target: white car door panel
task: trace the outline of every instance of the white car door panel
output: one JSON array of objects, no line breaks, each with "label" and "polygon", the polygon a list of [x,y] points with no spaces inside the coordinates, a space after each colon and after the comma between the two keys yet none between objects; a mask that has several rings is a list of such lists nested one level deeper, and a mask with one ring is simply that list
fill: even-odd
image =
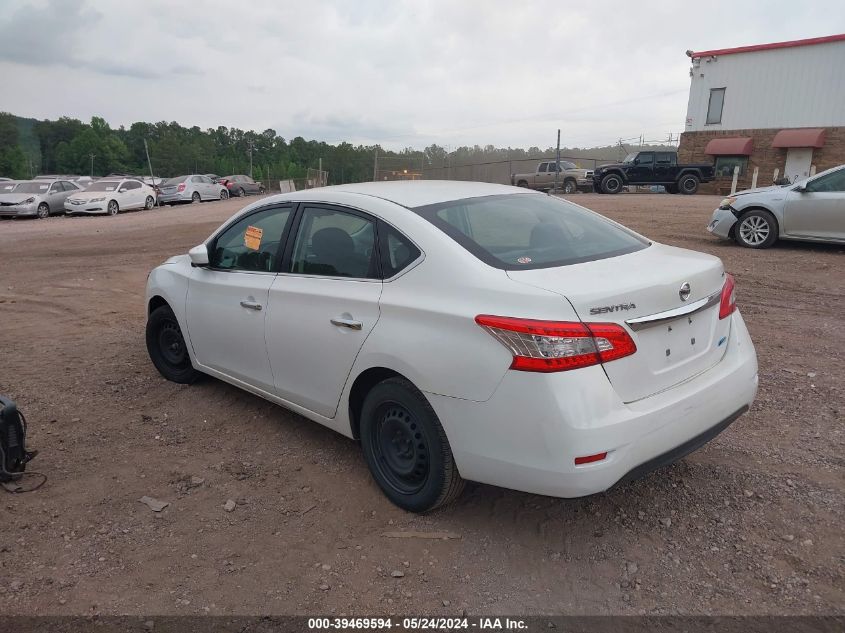
[{"label": "white car door panel", "polygon": [[186,302],[186,321],[193,350],[198,363],[268,392],[274,392],[274,381],[270,366],[265,338],[265,321],[271,314],[268,298],[269,290],[276,276],[282,240],[292,213],[292,207],[265,208],[240,218],[217,235],[209,245],[209,268],[197,268],[192,272]]},{"label": "white car door panel", "polygon": [[267,347],[274,377],[277,395],[326,417],[334,417],[343,387],[357,355],[379,318],[379,299],[382,288],[381,280],[351,280],[281,274],[276,277],[270,289],[267,317]]},{"label": "white car door panel", "polygon": [[295,226],[295,238],[290,245],[288,272],[279,275],[271,286],[267,322],[267,345],[277,393],[281,397],[326,417],[334,417],[343,387],[361,347],[378,320],[382,282],[379,278],[375,245],[375,221],[368,216],[350,210],[316,205],[304,205]]},{"label": "white car door panel", "polygon": [[197,268],[192,273],[188,289],[186,313],[187,326],[195,357],[200,364],[265,390],[272,391],[274,382],[267,354],[264,333],[264,324],[267,317],[268,291],[275,277],[273,273],[226,271]]}]

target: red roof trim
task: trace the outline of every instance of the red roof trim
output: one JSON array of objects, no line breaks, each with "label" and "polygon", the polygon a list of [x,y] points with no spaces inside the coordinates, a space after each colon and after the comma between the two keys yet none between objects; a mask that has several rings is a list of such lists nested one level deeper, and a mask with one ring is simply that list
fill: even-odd
[{"label": "red roof trim", "polygon": [[828,43],[832,42],[845,41],[845,34],[837,34],[828,36],[774,43],[711,50],[698,52],[692,52],[689,56],[694,59],[709,56],[714,56],[768,50],[812,45]]},{"label": "red roof trim", "polygon": [[711,156],[728,155],[740,155],[747,156],[751,155],[753,148],[753,142],[752,138],[746,137],[735,137],[731,138],[715,138],[710,140],[705,148],[704,153]]},{"label": "red roof trim", "polygon": [[796,129],[788,129],[779,131],[775,136],[772,142],[772,148],[809,147],[820,148],[824,146],[826,134],[826,130],[822,128],[800,128]]}]

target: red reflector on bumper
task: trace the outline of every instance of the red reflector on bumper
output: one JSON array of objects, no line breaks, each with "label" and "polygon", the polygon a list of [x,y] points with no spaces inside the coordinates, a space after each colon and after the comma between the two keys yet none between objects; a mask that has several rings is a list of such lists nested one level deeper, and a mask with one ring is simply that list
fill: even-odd
[{"label": "red reflector on bumper", "polygon": [[607,452],[603,452],[598,454],[588,456],[576,457],[574,461],[575,465],[580,465],[604,460],[607,456]]}]

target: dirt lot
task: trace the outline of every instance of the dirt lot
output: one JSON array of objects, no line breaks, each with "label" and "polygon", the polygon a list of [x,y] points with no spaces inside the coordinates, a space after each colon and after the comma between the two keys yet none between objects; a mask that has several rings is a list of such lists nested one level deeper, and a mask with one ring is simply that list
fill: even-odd
[{"label": "dirt lot", "polygon": [[[422,518],[396,509],[376,490],[355,442],[214,379],[187,388],[163,381],[148,360],[143,342],[145,277],[152,266],[198,243],[243,203],[238,200],[106,217],[0,222],[0,392],[15,398],[30,420],[32,446],[42,451],[31,467],[50,476],[44,488],[27,495],[0,494],[0,613],[101,614],[359,614],[602,613],[789,614],[842,613],[845,602],[845,495],[843,418],[845,411],[845,257],[840,247],[791,244],[758,253],[712,239],[703,229],[717,198],[635,194],[615,196],[577,195],[572,198],[660,241],[719,255],[738,280],[738,301],[760,354],[760,392],[752,410],[705,448],[680,463],[613,492],[579,500],[560,500],[471,484],[456,505]],[[459,540],[388,539],[382,533],[400,530],[455,532]],[[137,500],[145,494],[171,504],[158,515]],[[229,498],[238,502],[232,513],[222,508]]]}]

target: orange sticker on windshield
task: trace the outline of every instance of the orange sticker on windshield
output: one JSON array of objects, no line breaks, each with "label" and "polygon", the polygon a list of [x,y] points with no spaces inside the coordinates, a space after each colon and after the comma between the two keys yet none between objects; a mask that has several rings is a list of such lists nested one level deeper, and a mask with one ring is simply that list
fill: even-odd
[{"label": "orange sticker on windshield", "polygon": [[254,250],[260,250],[261,241],[263,234],[263,229],[253,226],[248,226],[245,233],[244,240],[244,244],[247,249]]}]

